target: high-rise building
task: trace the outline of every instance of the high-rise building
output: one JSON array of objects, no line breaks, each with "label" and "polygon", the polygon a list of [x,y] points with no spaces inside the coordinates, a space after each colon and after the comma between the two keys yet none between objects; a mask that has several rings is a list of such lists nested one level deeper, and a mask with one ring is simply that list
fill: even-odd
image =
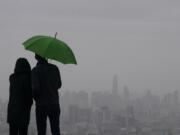
[{"label": "high-rise building", "polygon": [[110,121],[111,119],[111,112],[108,106],[104,106],[101,108],[103,119],[103,121]]},{"label": "high-rise building", "polygon": [[130,94],[129,90],[127,86],[124,86],[124,102],[126,106],[128,106],[130,101]]},{"label": "high-rise building", "polygon": [[127,109],[127,126],[134,126],[135,124],[135,119],[134,110],[133,106],[128,106]]},{"label": "high-rise building", "polygon": [[110,109],[113,110],[117,110],[115,111],[120,110],[121,105],[121,101],[118,87],[118,76],[116,75],[114,75],[113,79],[112,94],[110,98],[110,104],[111,102]]},{"label": "high-rise building", "polygon": [[73,124],[78,122],[78,121],[79,107],[76,105],[73,105],[69,106],[69,113],[68,111],[69,115],[69,122]]},{"label": "high-rise building", "polygon": [[91,98],[91,107],[101,107],[102,105],[103,97],[103,93],[100,91],[94,91],[93,93],[92,91]]},{"label": "high-rise building", "polygon": [[89,97],[88,92],[84,91],[80,91],[77,93],[77,97],[76,97],[78,102],[78,106],[81,108],[89,108]]},{"label": "high-rise building", "polygon": [[116,75],[114,75],[113,80],[112,93],[113,94],[118,94],[118,76]]},{"label": "high-rise building", "polygon": [[173,103],[175,107],[177,107],[179,103],[179,93],[176,89],[173,94],[174,95],[173,99],[174,101],[173,102],[175,103]]}]

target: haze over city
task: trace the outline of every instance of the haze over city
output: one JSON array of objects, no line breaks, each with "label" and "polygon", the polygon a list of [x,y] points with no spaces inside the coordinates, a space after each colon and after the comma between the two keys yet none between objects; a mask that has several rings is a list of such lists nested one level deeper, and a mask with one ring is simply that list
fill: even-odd
[{"label": "haze over city", "polygon": [[64,65],[51,61],[57,64],[61,72],[63,86],[62,91],[71,90],[85,90],[90,91],[107,90],[111,90],[112,86],[112,81],[113,75],[118,74],[119,90],[126,84],[132,92],[145,92],[149,89],[158,93],[177,90],[180,90],[180,52],[179,40],[180,30],[180,11],[179,7],[180,1],[176,0],[125,0],[74,0],[55,0],[51,1],[47,0],[33,0],[29,1],[17,0],[13,1],[9,0],[2,0],[0,3],[0,15],[1,19],[0,24],[0,34],[1,38],[0,43],[0,59],[1,63],[0,70],[0,97],[4,99],[8,99],[9,80],[9,75],[13,72],[15,62],[18,57],[27,57],[33,67],[35,65],[34,54],[23,49],[22,42],[31,36],[36,35],[45,35],[54,36],[55,32],[58,32],[58,38],[68,43],[73,50],[77,59],[78,65]]}]

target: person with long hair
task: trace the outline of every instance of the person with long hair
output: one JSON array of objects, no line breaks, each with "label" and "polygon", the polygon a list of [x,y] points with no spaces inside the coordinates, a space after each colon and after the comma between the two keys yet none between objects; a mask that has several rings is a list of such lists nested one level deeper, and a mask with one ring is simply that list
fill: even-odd
[{"label": "person with long hair", "polygon": [[7,121],[9,125],[9,134],[12,135],[27,135],[29,122],[30,120],[30,115],[31,107],[33,102],[32,98],[31,79],[31,68],[29,62],[24,58],[19,58],[16,62],[15,66],[14,73],[11,74],[9,78],[10,83],[9,92],[8,112],[7,117]]}]

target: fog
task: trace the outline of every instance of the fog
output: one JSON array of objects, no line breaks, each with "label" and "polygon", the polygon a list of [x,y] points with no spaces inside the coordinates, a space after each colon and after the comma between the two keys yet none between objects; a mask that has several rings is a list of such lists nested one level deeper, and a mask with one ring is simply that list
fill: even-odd
[{"label": "fog", "polygon": [[163,93],[180,89],[180,56],[179,52],[180,48],[179,44],[180,26],[180,11],[179,6],[180,2],[177,0],[116,0],[61,0],[33,0],[29,1],[19,0],[0,0],[0,15],[1,19],[0,24],[0,59],[1,63],[0,70],[0,97],[4,99],[8,99],[9,75],[13,72],[15,62],[18,57],[27,57],[32,66],[35,66],[34,54],[23,49],[22,42],[34,35],[47,35],[54,36],[55,32],[58,32],[58,38],[66,42],[73,50],[77,59],[78,65],[63,65],[53,61],[51,62],[57,64],[61,72],[63,84],[62,92],[68,90],[76,91],[83,90],[92,91],[105,90],[110,91],[112,87],[112,79],[114,74],[118,75],[119,90],[121,91],[125,84],[134,92],[145,92],[149,89],[157,93]]}]

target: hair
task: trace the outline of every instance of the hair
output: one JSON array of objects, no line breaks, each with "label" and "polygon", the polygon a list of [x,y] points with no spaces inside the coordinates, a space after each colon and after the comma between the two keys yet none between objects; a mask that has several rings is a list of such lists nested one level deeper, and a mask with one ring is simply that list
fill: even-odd
[{"label": "hair", "polygon": [[47,60],[43,57],[39,56],[41,55],[35,54],[35,59],[39,62],[47,62]]},{"label": "hair", "polygon": [[17,73],[30,73],[31,71],[31,67],[27,59],[23,58],[18,58],[16,62],[14,72]]}]

